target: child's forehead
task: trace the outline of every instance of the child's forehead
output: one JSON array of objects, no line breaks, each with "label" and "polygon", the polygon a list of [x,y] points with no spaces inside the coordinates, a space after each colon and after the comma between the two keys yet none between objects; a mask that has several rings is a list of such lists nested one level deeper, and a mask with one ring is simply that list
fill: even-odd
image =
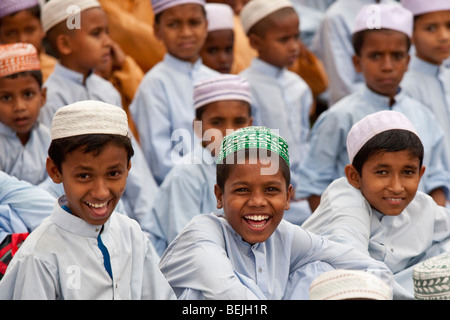
[{"label": "child's forehead", "polygon": [[389,167],[418,167],[420,163],[419,157],[409,150],[404,150],[394,151],[381,149],[373,152],[369,155],[363,166],[370,167],[378,166]]}]

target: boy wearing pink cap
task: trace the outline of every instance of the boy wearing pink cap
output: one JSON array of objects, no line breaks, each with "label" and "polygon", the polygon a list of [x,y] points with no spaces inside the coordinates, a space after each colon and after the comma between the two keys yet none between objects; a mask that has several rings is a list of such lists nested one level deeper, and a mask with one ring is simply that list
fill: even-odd
[{"label": "boy wearing pink cap", "polygon": [[446,0],[432,0],[428,1],[412,0],[402,0],[401,2],[404,7],[412,12],[414,16],[414,26],[412,38],[414,46],[415,52],[411,59],[408,70],[402,82],[402,87],[408,95],[421,102],[432,111],[444,132],[445,137],[446,155],[446,167],[450,169],[450,128],[449,124],[450,118],[450,70],[444,66],[444,61],[450,57],[450,1]]},{"label": "boy wearing pink cap", "polygon": [[45,166],[46,153],[50,142],[50,133],[48,127],[37,121],[40,111],[46,100],[46,89],[42,88],[42,74],[37,50],[33,45],[24,43],[14,43],[0,46],[0,155],[0,170],[18,178],[36,185],[44,181],[47,177]]},{"label": "boy wearing pink cap", "polygon": [[319,207],[302,226],[307,230],[341,243],[349,244],[367,255],[386,264],[393,273],[396,281],[393,294],[395,299],[413,299],[414,293],[412,270],[417,263],[427,258],[449,250],[450,241],[450,211],[444,207],[438,206],[432,198],[417,189],[425,171],[424,161],[424,147],[413,125],[403,113],[386,110],[368,115],[353,125],[346,139],[349,162],[345,169],[345,177],[337,179],[323,193]]},{"label": "boy wearing pink cap", "polygon": [[52,56],[46,53],[42,43],[45,35],[41,23],[41,8],[37,0],[25,0],[21,1],[13,0],[3,0],[0,4],[0,43],[6,44],[18,42],[22,42],[31,43],[37,50],[39,55],[43,80],[45,82],[49,75],[52,73],[57,60]]},{"label": "boy wearing pink cap", "polygon": [[184,155],[191,150],[193,145],[196,141],[192,127],[192,121],[194,117],[193,98],[193,87],[195,83],[220,74],[203,64],[199,54],[207,35],[207,21],[204,6],[205,0],[153,0],[152,4],[155,17],[154,28],[155,34],[165,47],[167,51],[163,60],[153,67],[144,77],[129,108],[139,134],[139,141],[145,156],[157,183],[161,184],[167,174],[174,164],[172,158]]},{"label": "boy wearing pink cap", "polygon": [[348,162],[345,139],[352,125],[369,114],[383,110],[394,110],[404,113],[414,125],[421,139],[425,149],[424,164],[428,166],[420,185],[420,190],[431,195],[437,203],[444,206],[449,194],[450,176],[443,164],[444,154],[444,135],[435,118],[424,105],[408,96],[400,89],[400,84],[407,69],[409,60],[410,38],[413,26],[413,18],[411,13],[398,4],[380,4],[365,6],[359,13],[356,19],[353,37],[353,44],[355,52],[353,59],[355,70],[364,75],[365,85],[355,92],[347,96],[321,114],[311,130],[310,148],[300,169],[300,183],[297,189],[298,197],[307,197],[313,211],[320,201],[320,196],[326,188],[334,179],[344,176],[344,169]]}]

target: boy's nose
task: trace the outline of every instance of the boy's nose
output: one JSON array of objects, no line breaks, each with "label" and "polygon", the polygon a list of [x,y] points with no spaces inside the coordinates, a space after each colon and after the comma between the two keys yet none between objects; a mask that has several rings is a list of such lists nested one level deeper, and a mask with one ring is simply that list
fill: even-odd
[{"label": "boy's nose", "polygon": [[109,196],[110,192],[106,182],[105,183],[104,179],[97,179],[92,189],[91,190],[91,195],[94,199],[98,199],[101,200],[105,199]]},{"label": "boy's nose", "polygon": [[404,188],[401,177],[395,176],[390,180],[389,188],[391,191],[397,194],[398,194],[404,190]]},{"label": "boy's nose", "polygon": [[265,205],[266,204],[266,200],[262,193],[258,191],[253,191],[248,202],[248,205],[252,207],[260,207]]},{"label": "boy's nose", "polygon": [[15,113],[21,112],[25,110],[26,110],[26,103],[20,99],[14,99],[13,104],[13,109]]}]

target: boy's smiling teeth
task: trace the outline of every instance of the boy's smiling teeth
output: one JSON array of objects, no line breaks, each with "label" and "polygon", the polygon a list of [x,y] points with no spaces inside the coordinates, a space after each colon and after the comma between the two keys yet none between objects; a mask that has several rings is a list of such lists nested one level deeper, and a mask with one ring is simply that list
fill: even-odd
[{"label": "boy's smiling teeth", "polygon": [[269,218],[269,215],[248,215],[244,217],[246,218],[244,219],[256,221],[260,221],[265,220]]},{"label": "boy's smiling teeth", "polygon": [[87,202],[85,203],[92,207],[96,208],[100,208],[106,206],[108,202],[109,201],[107,201],[103,203],[93,203],[85,201]]}]

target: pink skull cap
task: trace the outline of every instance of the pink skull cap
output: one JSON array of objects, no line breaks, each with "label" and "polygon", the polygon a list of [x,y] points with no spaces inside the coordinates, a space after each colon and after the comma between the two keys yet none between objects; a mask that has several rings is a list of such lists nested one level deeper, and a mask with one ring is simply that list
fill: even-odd
[{"label": "pink skull cap", "polygon": [[6,16],[22,10],[24,10],[35,6],[39,4],[37,0],[1,0],[0,3],[0,18],[2,18]]},{"label": "pink skull cap", "polygon": [[414,127],[408,118],[402,113],[390,110],[385,110],[368,115],[354,124],[348,133],[346,145],[347,145],[347,150],[350,163],[352,163],[355,156],[364,145],[367,142],[376,135],[385,131],[396,129],[406,130],[418,135]]},{"label": "pink skull cap", "polygon": [[365,30],[388,29],[398,31],[404,33],[410,37],[412,36],[413,26],[413,16],[411,12],[403,7],[399,4],[371,4],[363,7],[356,16],[355,25],[353,32],[354,33]]},{"label": "pink skull cap", "polygon": [[439,11],[443,11],[450,10],[450,1],[448,0],[400,0],[403,7],[411,11],[414,16],[432,12]]},{"label": "pink skull cap", "polygon": [[152,0],[151,2],[154,14],[156,15],[161,12],[172,7],[184,4],[198,4],[204,6],[205,4],[205,0]]}]

